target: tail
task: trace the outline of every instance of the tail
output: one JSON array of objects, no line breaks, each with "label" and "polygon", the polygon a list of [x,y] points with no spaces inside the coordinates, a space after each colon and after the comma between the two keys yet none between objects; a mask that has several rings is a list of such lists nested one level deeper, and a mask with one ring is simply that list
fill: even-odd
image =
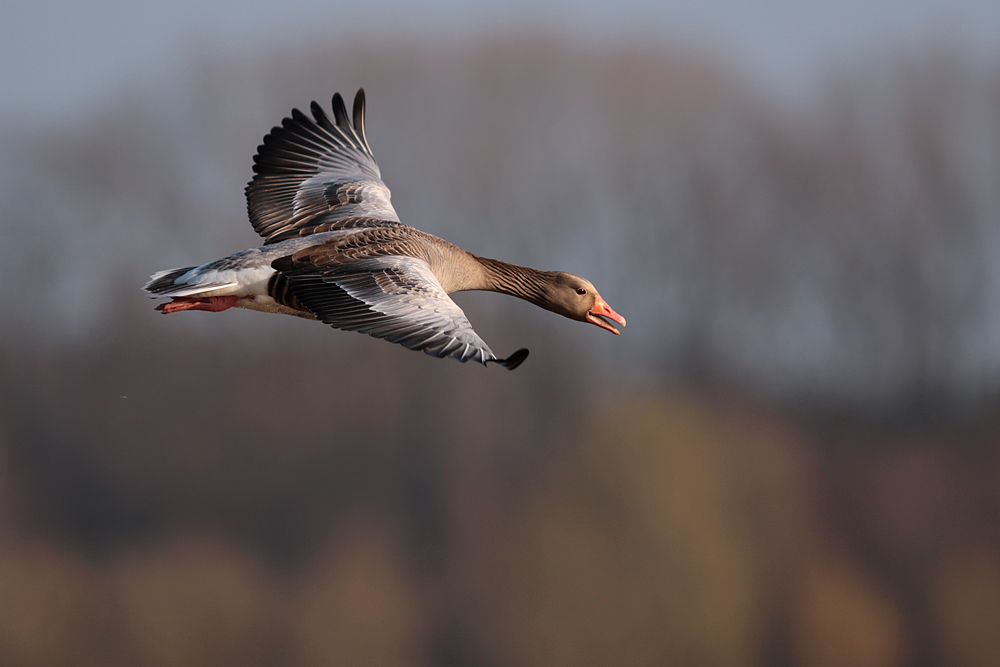
[{"label": "tail", "polygon": [[222,281],[205,281],[205,272],[202,267],[186,267],[157,272],[152,275],[149,282],[143,288],[151,298],[164,297],[191,297],[222,288],[236,286],[236,282],[232,280]]},{"label": "tail", "polygon": [[198,296],[220,288],[233,286],[231,282],[213,283],[198,282],[199,276],[197,270],[202,267],[186,267],[162,271],[154,274],[144,288],[151,298],[164,297],[171,297],[171,302],[159,304],[155,309],[164,314],[186,310],[204,310],[214,312],[225,310],[235,305],[239,297],[234,295]]},{"label": "tail", "polygon": [[158,272],[152,275],[149,282],[142,288],[149,293],[151,297],[162,296],[170,296],[172,293],[190,286],[184,283],[177,285],[176,280],[196,267],[186,267],[167,270]]}]

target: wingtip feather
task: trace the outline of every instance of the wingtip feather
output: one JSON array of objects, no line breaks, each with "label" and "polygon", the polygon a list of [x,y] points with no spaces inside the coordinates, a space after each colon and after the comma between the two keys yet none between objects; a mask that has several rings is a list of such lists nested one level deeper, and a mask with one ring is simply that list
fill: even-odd
[{"label": "wingtip feather", "polygon": [[332,101],[332,109],[334,113],[336,125],[343,130],[346,130],[350,128],[350,122],[348,119],[346,108],[343,98],[339,92],[334,94]]},{"label": "wingtip feather", "polygon": [[513,370],[523,363],[529,354],[529,349],[523,348],[515,352],[505,359],[498,359],[489,360],[500,365],[508,370]]},{"label": "wingtip feather", "polygon": [[324,129],[328,131],[333,131],[333,125],[328,116],[321,106],[316,101],[312,101],[310,105],[310,109],[317,124]]},{"label": "wingtip feather", "polygon": [[355,96],[352,112],[354,127],[361,140],[367,148],[368,147],[364,123],[366,98],[364,88],[359,88]]}]

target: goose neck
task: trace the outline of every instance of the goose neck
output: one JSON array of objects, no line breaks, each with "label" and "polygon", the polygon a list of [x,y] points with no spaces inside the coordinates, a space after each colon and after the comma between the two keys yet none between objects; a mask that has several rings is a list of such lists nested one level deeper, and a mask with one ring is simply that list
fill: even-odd
[{"label": "goose neck", "polygon": [[524,299],[546,308],[548,302],[549,288],[553,280],[553,272],[539,270],[492,259],[476,256],[476,260],[483,266],[485,276],[488,284],[486,289]]}]

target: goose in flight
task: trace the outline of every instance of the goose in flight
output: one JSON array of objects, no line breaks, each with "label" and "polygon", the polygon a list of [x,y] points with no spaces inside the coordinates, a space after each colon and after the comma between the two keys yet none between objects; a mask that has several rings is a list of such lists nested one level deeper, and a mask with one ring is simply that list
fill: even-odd
[{"label": "goose in flight", "polygon": [[254,176],[246,188],[250,222],[265,244],[203,265],[157,272],[144,287],[151,297],[171,297],[156,309],[165,314],[189,310],[217,312],[238,307],[315,319],[339,329],[360,332],[436,356],[498,364],[512,370],[528,356],[524,348],[503,359],[496,356],[448,293],[466,290],[488,290],[515,296],[571,319],[588,322],[618,335],[610,321],[626,324],[586,279],[563,271],[541,271],[475,255],[444,240],[400,223],[367,140],[364,125],[365,95],[362,88],[355,97],[351,120],[339,92],[332,99],[333,121],[315,101],[311,105],[312,118],[296,109],[265,137],[254,158]]}]

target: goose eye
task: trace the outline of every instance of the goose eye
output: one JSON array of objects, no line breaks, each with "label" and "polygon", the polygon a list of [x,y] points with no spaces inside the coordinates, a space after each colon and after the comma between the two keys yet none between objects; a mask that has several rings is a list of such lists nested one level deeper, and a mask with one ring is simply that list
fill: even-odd
[{"label": "goose eye", "polygon": [[581,287],[576,290],[577,295],[586,295],[587,293],[587,289],[582,287]]}]

